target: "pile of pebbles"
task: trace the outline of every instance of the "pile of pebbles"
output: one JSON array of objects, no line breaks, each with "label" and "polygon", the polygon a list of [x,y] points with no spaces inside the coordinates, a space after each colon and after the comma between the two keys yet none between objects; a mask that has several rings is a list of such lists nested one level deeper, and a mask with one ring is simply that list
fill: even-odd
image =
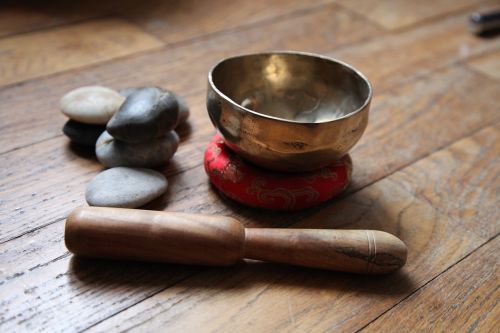
[{"label": "pile of pebbles", "polygon": [[60,99],[61,110],[69,119],[63,128],[63,133],[76,144],[95,148],[97,158],[105,166],[109,168],[92,179],[86,190],[86,200],[89,205],[94,206],[133,208],[140,207],[161,195],[166,191],[168,183],[164,175],[151,169],[165,166],[175,153],[179,145],[179,138],[174,129],[186,121],[190,113],[187,104],[181,97],[170,91],[157,87],[143,87],[126,89],[119,92],[109,88],[100,86],[90,86],[79,88],[69,92]]}]

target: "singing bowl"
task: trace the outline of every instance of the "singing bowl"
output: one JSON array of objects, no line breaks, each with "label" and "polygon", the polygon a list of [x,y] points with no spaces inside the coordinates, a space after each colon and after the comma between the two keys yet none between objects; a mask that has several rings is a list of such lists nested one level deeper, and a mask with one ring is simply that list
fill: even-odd
[{"label": "singing bowl", "polygon": [[364,75],[349,65],[337,60],[314,54],[294,52],[273,52],[238,56],[224,59],[210,70],[208,75],[207,108],[211,121],[223,137],[228,147],[246,159],[260,166],[275,170],[290,172],[308,171],[327,166],[347,153],[361,137],[367,125],[369,109],[372,93],[371,85]]}]

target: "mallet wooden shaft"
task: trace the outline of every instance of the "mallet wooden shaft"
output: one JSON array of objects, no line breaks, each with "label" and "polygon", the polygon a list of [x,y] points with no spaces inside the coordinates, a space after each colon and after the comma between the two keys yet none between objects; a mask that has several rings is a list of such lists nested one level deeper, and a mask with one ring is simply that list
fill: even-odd
[{"label": "mallet wooden shaft", "polygon": [[190,264],[213,265],[229,265],[234,264],[245,258],[261,260],[323,269],[372,274],[387,273],[398,269],[406,263],[407,250],[405,244],[398,238],[385,232],[370,230],[281,229],[269,228],[246,228],[235,219],[228,217],[114,208],[87,207],[74,210],[67,219],[65,230],[65,242],[68,249],[76,255],[99,258],[140,260]]}]

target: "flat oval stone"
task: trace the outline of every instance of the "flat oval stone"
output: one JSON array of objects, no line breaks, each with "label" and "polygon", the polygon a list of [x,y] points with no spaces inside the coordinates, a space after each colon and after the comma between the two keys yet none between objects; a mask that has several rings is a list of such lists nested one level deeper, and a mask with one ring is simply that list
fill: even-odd
[{"label": "flat oval stone", "polygon": [[164,175],[154,170],[138,168],[116,167],[104,171],[100,173],[92,179],[87,188],[85,196],[87,203],[91,206],[134,208],[142,206],[163,194],[166,191],[168,183]]},{"label": "flat oval stone", "polygon": [[105,130],[98,139],[96,145],[96,154],[99,161],[104,165],[108,167],[124,166],[154,168],[166,165],[178,148],[179,142],[179,136],[173,131],[168,132],[164,137],[146,143],[132,144],[121,141],[114,138]]},{"label": "flat oval stone", "polygon": [[122,141],[130,143],[136,143],[147,142],[163,136],[169,131],[173,130],[177,124],[179,115],[177,99],[175,98],[174,94],[157,87],[146,87],[144,88],[138,88],[130,93],[118,111],[110,120],[107,125],[107,131],[115,138]]},{"label": "flat oval stone", "polygon": [[88,146],[95,146],[96,142],[98,138],[106,128],[102,125],[94,125],[77,122],[77,121],[70,120],[65,123],[63,129],[63,133],[73,142],[81,145]]},{"label": "flat oval stone", "polygon": [[86,86],[70,91],[61,98],[60,105],[62,111],[69,119],[88,124],[105,125],[117,111],[125,100],[125,98],[117,92],[109,88],[100,86]]}]

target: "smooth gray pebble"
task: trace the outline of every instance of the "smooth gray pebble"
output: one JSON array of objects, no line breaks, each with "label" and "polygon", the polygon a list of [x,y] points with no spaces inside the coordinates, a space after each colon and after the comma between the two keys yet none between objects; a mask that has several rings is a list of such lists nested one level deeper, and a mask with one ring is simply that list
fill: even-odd
[{"label": "smooth gray pebble", "polygon": [[163,194],[167,190],[168,183],[164,175],[154,170],[139,168],[117,167],[103,171],[92,179],[87,188],[85,196],[87,203],[91,206],[129,208],[136,208],[142,206]]},{"label": "smooth gray pebble", "polygon": [[124,166],[131,167],[137,167],[154,168],[166,165],[175,153],[179,145],[179,136],[173,131],[171,131],[161,138],[146,143],[132,144],[121,141],[114,138],[105,130],[98,139],[96,143],[96,155],[99,161],[104,165],[108,167]]},{"label": "smooth gray pebble", "polygon": [[173,130],[177,124],[179,119],[179,108],[177,100],[173,93],[157,87],[146,87],[136,89],[129,94],[120,108],[113,116],[107,124],[107,131],[115,138],[128,143],[138,143],[147,142],[163,136],[169,131]]}]

